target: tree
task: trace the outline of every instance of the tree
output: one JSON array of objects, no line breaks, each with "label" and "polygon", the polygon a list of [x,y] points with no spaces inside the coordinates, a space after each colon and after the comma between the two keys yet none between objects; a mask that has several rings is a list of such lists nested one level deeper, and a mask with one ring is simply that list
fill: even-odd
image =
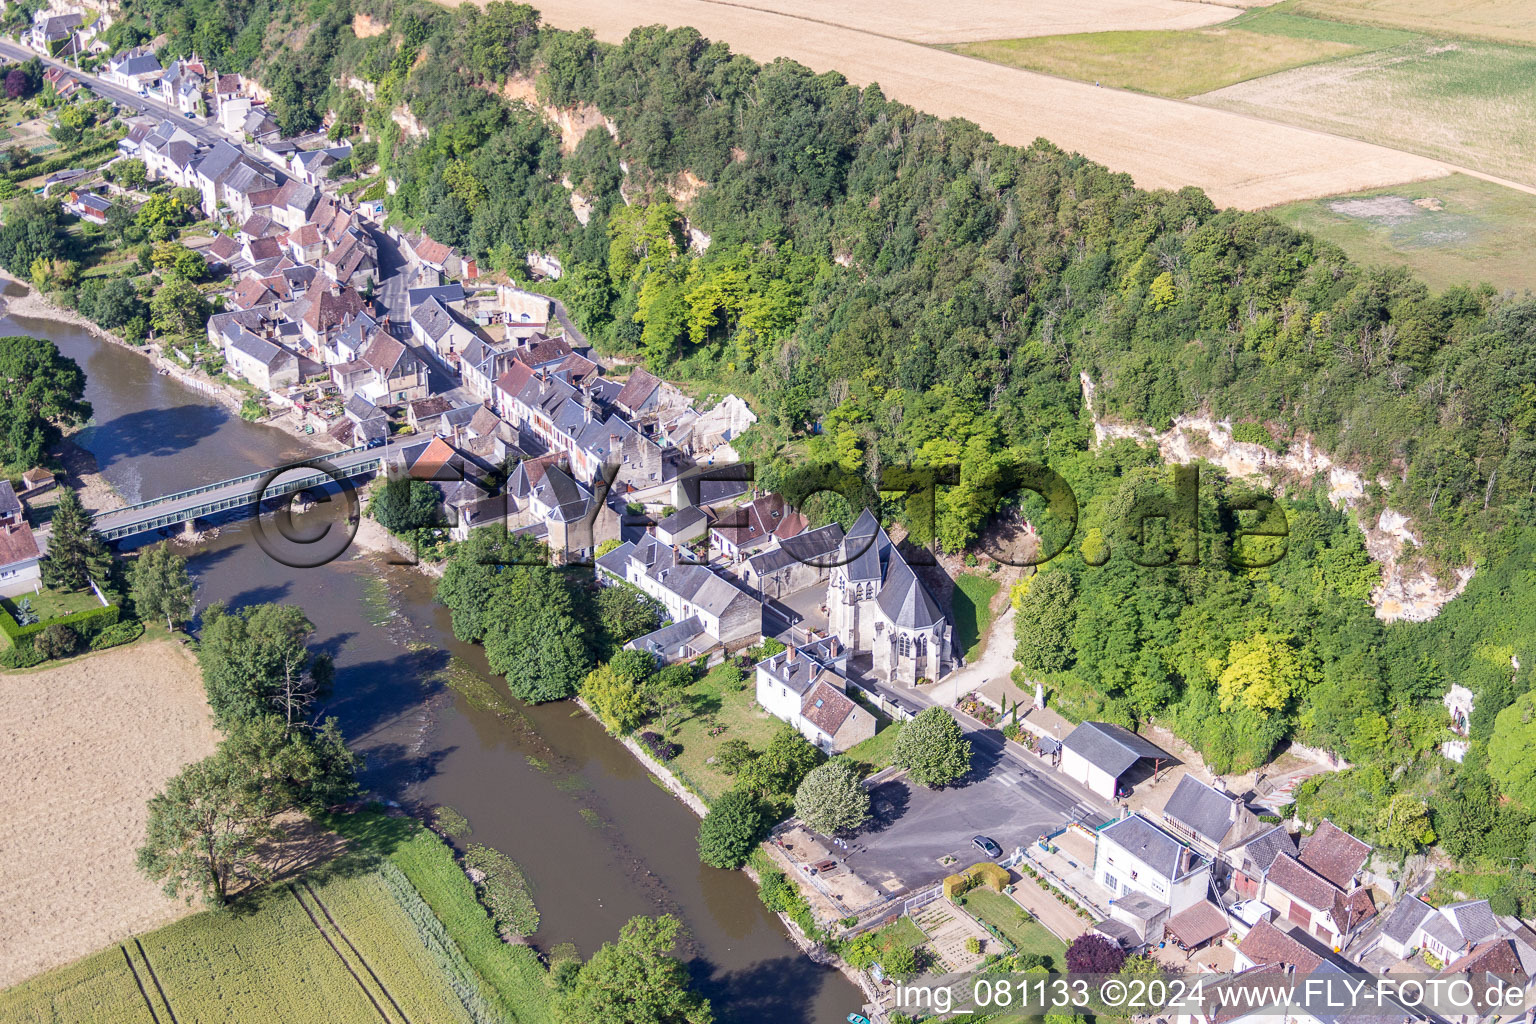
[{"label": "tree", "polygon": [[1072,635],[1076,617],[1076,589],[1070,573],[1057,570],[1038,574],[1028,580],[1028,589],[1020,601],[1015,623],[1016,648],[1015,657],[1026,673],[1054,673],[1068,668],[1071,663],[1073,650]]},{"label": "tree", "polygon": [[110,168],[115,182],[125,188],[130,189],[142,188],[147,182],[147,169],[143,160],[136,158],[127,158],[112,164]]},{"label": "tree", "polygon": [[[650,706],[641,688],[648,674],[636,674],[632,667],[634,659],[616,659],[599,666],[586,676],[580,687],[581,695],[609,729],[622,735],[631,732],[644,722]],[[648,663],[651,659],[649,655],[639,651],[626,651],[621,654],[637,654]]]},{"label": "tree", "polygon": [[1095,933],[1089,932],[1076,937],[1066,950],[1066,963],[1068,971],[1074,973],[1114,974],[1119,971],[1126,959],[1126,955],[1115,942]]},{"label": "tree", "polygon": [[502,591],[520,586],[517,566],[545,566],[549,563],[548,550],[531,536],[510,534],[500,523],[471,531],[466,541],[459,545],[449,559],[437,588],[437,600],[450,609],[455,637],[465,642],[478,643],[485,638],[485,614]]},{"label": "tree", "polygon": [[605,943],[579,971],[569,991],[555,996],[553,1018],[565,1024],[714,1024],[709,1002],[691,991],[687,969],[673,954],[681,925],[669,914],[656,918],[634,917],[624,926],[616,943]]},{"label": "tree", "polygon": [[1407,853],[1415,852],[1422,847],[1433,843],[1436,837],[1431,825],[1427,808],[1423,801],[1408,792],[1399,792],[1391,797],[1377,819],[1377,840],[1379,845],[1387,849]]},{"label": "tree", "polygon": [[100,585],[109,582],[112,565],[112,555],[99,535],[91,527],[90,520],[74,490],[66,488],[61,491],[53,514],[48,550],[41,563],[43,580],[49,586],[69,590],[84,589],[92,579]]},{"label": "tree", "polygon": [[1238,702],[1262,717],[1285,708],[1293,697],[1305,691],[1316,679],[1315,673],[1301,657],[1289,637],[1261,634],[1231,644],[1227,665],[1217,680],[1222,710],[1229,711]]},{"label": "tree", "polygon": [[605,634],[608,649],[616,651],[629,641],[658,629],[663,621],[663,610],[657,602],[630,585],[611,585],[600,588],[597,597],[597,613]]},{"label": "tree", "polygon": [[1504,795],[1521,804],[1528,810],[1536,810],[1536,691],[1527,691],[1497,715],[1492,735],[1488,742],[1488,773],[1497,784]]},{"label": "tree", "polygon": [[220,747],[220,754],[238,765],[238,773],[259,796],[264,805],[282,811],[293,807],[316,812],[348,801],[357,791],[356,773],[363,767],[363,757],[349,750],[334,718],[328,718],[318,729],[292,728],[280,715],[264,714],[242,721]]},{"label": "tree", "polygon": [[903,727],[894,744],[893,764],[906,769],[913,781],[930,788],[942,787],[964,776],[970,769],[972,749],[954,718],[942,708],[930,707],[920,713]]},{"label": "tree", "polygon": [[62,438],[64,429],[83,425],[92,415],[91,405],[85,401],[85,375],[74,360],[62,355],[52,341],[27,336],[0,337],[0,461],[12,465],[36,466]]},{"label": "tree", "polygon": [[73,653],[78,644],[79,638],[74,629],[64,623],[55,623],[45,626],[33,639],[33,647],[38,654],[47,659],[61,658]]},{"label": "tree", "polygon": [[733,869],[741,867],[766,832],[769,823],[761,802],[752,794],[738,788],[729,791],[714,803],[700,825],[698,841],[700,858],[703,863],[722,869]]},{"label": "tree", "polygon": [[734,738],[725,741],[718,749],[713,759],[716,768],[727,776],[736,776],[760,756],[760,752],[752,748],[745,740]]},{"label": "tree", "polygon": [[688,690],[693,681],[692,669],[685,665],[674,665],[662,669],[650,677],[644,688],[644,696],[650,713],[654,715],[661,731],[668,732],[678,724],[679,717],[690,701]]},{"label": "tree", "polygon": [[792,795],[808,773],[823,760],[823,755],[798,732],[786,726],[781,726],[774,733],[762,753],[743,765],[737,775],[737,785],[764,798]]},{"label": "tree", "polygon": [[221,728],[230,728],[241,721],[272,712],[281,715],[289,728],[302,721],[311,706],[328,694],[333,677],[330,657],[312,653],[308,646],[315,628],[298,606],[261,603],[232,613],[215,604],[206,611],[198,655],[210,705]]},{"label": "tree", "polygon": [[593,659],[585,641],[586,631],[575,613],[575,607],[563,575],[548,567],[517,567],[502,570],[503,582],[491,593],[483,617],[485,650],[491,670],[505,676],[512,695],[531,703],[563,699],[575,693],[581,680],[592,668]]},{"label": "tree", "polygon": [[151,616],[165,618],[168,629],[174,630],[178,623],[184,623],[190,618],[193,607],[193,585],[187,569],[187,558],[175,553],[167,542],[144,549],[135,562],[130,573],[130,587],[136,611],[140,618]]},{"label": "tree", "polygon": [[856,830],[870,815],[870,798],[855,767],[845,759],[838,758],[809,771],[795,792],[795,812],[809,828],[824,835],[831,836]]},{"label": "tree", "polygon": [[165,790],[150,799],[145,843],[136,854],[139,868],[153,880],[163,883],[163,889],[169,897],[201,895],[210,906],[226,904],[237,882],[256,883],[269,875],[257,852],[262,844],[280,834],[270,819],[278,808],[254,786],[248,765],[220,752],[186,767],[167,783]]},{"label": "tree", "polygon": [[30,83],[26,72],[17,66],[11,69],[5,76],[5,88],[6,96],[11,99],[18,99],[25,98],[30,92]]},{"label": "tree", "polygon": [[441,496],[436,487],[426,481],[403,476],[392,476],[379,488],[374,491],[369,502],[367,512],[387,530],[397,534],[407,534],[436,523]]},{"label": "tree", "polygon": [[151,322],[156,329],[162,332],[190,336],[203,330],[210,314],[210,306],[205,296],[192,282],[182,275],[172,272],[150,299]]}]

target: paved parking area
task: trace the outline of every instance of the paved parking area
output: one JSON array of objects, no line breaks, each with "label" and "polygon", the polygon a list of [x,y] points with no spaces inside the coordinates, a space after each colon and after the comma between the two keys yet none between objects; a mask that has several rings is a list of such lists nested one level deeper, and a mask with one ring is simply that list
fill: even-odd
[{"label": "paved parking area", "polygon": [[[1096,810],[1044,773],[1021,765],[978,744],[970,783],[933,792],[900,776],[877,785],[871,793],[875,822],[850,841],[845,863],[868,881],[885,892],[922,888],[984,858],[970,840],[977,833],[992,837],[1007,853]],[[949,854],[956,862],[946,866],[940,860]]]}]

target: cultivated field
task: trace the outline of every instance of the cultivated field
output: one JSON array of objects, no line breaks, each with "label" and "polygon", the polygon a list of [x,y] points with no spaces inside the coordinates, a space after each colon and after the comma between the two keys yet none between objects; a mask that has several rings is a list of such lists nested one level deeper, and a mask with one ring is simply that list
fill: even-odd
[{"label": "cultivated field", "polygon": [[1412,33],[1301,17],[1279,11],[1263,9],[1252,11],[1219,26],[1180,31],[1099,31],[1039,38],[1023,38],[965,43],[952,48],[957,52],[1016,67],[1170,97],[1183,98],[1290,69],[1408,42]]},{"label": "cultivated field", "polygon": [[204,913],[112,947],[96,955],[0,994],[0,1018],[9,1022],[86,1024],[153,1020],[203,1024],[258,1022],[369,1024],[421,1021],[467,1024],[469,1016],[382,872],[272,887],[243,914]]},{"label": "cultivated field", "polygon": [[1536,236],[1528,227],[1536,223],[1536,196],[1460,174],[1436,180],[1337,197],[1287,204],[1271,211],[1285,223],[1333,242],[1364,264],[1404,264],[1434,289],[1439,290],[1451,285],[1487,281],[1499,289],[1536,290]]},{"label": "cultivated field", "polygon": [[1298,0],[1298,11],[1323,17],[1423,31],[1487,38],[1497,41],[1536,44],[1536,7],[1527,0],[1457,0],[1453,3],[1442,0]]},{"label": "cultivated field", "polygon": [[1536,50],[1477,42],[1424,40],[1285,72],[1201,95],[1197,102],[1331,132],[1418,153],[1527,184],[1536,184],[1536,123],[1532,119],[1532,97],[1536,92]]},{"label": "cultivated field", "polygon": [[983,39],[1026,37],[1090,31],[1191,28],[1219,23],[1237,15],[1239,6],[1181,0],[1027,0],[1002,3],[992,0],[955,0],[951,3],[935,4],[912,0],[844,0],[831,4],[809,0],[732,0],[733,5],[924,43],[947,43]]},{"label": "cultivated field", "polygon": [[[621,0],[564,0],[541,8],[547,23],[565,28],[591,27],[601,40],[618,42],[639,24],[691,26],[761,61],[787,55],[817,71],[838,70],[857,83],[878,82],[887,95],[939,116],[970,118],[1008,143],[1027,144],[1040,137],[1132,175],[1142,187],[1174,189],[1191,184],[1204,188],[1218,204],[1254,209],[1297,200],[1440,176],[1448,171],[1440,162],[1380,147],[1235,115],[1224,111],[1039,75],[867,32],[833,26],[809,27],[801,18],[700,0],[653,0],[642,6]],[[978,30],[957,22],[966,38],[979,38]]]},{"label": "cultivated field", "polygon": [[198,671],[192,659],[170,640],[109,650],[42,671],[0,676],[0,820],[6,824],[0,835],[0,988],[190,911],[184,904],[167,899],[133,864],[147,818],[146,801],[184,765],[212,753],[216,740]]}]

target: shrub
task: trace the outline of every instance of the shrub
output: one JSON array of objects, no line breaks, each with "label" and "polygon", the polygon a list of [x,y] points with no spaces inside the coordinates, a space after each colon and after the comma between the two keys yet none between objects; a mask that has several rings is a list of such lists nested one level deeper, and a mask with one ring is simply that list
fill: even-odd
[{"label": "shrub", "polygon": [[961,872],[946,877],[943,884],[946,897],[951,898],[961,895],[980,885],[985,884],[994,890],[1000,892],[1009,884],[1010,878],[1008,871],[994,862],[980,862]]},{"label": "shrub", "polygon": [[67,625],[59,624],[49,624],[33,638],[33,646],[36,653],[45,659],[64,657],[74,652],[79,642],[79,635]]},{"label": "shrub", "polygon": [[769,823],[761,803],[752,794],[739,790],[732,790],[716,801],[700,825],[698,840],[700,858],[703,863],[722,869],[732,869],[741,867],[763,836]]},{"label": "shrub", "polygon": [[95,650],[103,650],[135,641],[145,632],[145,626],[138,619],[130,619],[115,624],[100,631],[90,642],[90,649]]},{"label": "shrub", "polygon": [[980,954],[982,948],[980,939],[974,936],[969,936],[965,942],[965,947],[968,953],[975,955]]},{"label": "shrub", "polygon": [[1066,966],[1071,973],[1093,973],[1112,974],[1118,972],[1127,957],[1115,942],[1095,933],[1085,933],[1074,940],[1066,951]]},{"label": "shrub", "polygon": [[25,647],[8,648],[0,652],[0,667],[11,669],[29,668],[41,664],[45,659],[29,645]]},{"label": "shrub", "polygon": [[672,743],[654,731],[641,732],[640,739],[642,743],[652,756],[660,762],[665,763],[676,757],[680,750],[678,746]]}]

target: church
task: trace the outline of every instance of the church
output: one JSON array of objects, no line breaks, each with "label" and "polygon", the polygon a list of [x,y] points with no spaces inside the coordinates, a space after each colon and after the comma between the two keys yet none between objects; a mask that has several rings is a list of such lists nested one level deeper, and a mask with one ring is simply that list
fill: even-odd
[{"label": "church", "polygon": [[873,677],[882,682],[915,685],[918,679],[936,680],[951,669],[951,627],[934,600],[871,513],[867,508],[838,547],[828,585],[828,628],[852,656],[871,655]]}]

